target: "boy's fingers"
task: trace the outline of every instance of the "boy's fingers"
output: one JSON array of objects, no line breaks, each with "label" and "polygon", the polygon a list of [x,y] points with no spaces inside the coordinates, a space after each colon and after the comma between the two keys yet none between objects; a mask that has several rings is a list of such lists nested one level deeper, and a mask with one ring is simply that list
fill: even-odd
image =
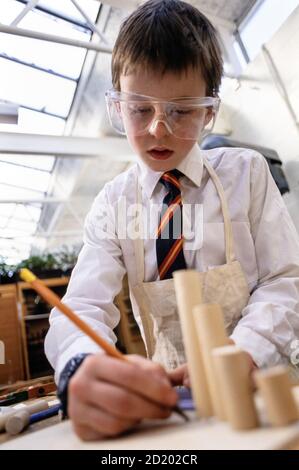
[{"label": "boy's fingers", "polygon": [[92,406],[99,407],[110,414],[118,418],[125,419],[140,420],[144,418],[153,419],[164,419],[169,417],[171,413],[170,408],[162,407],[141,397],[130,391],[108,383],[97,381],[90,388],[87,400]]},{"label": "boy's fingers", "polygon": [[145,371],[151,372],[153,374],[157,375],[160,379],[164,380],[168,383],[170,383],[167,372],[166,371],[163,366],[150,360],[140,356],[136,355],[126,355],[127,359],[132,363],[141,368]]},{"label": "boy's fingers", "polygon": [[83,369],[92,377],[98,380],[117,385],[138,394],[151,401],[156,402],[167,407],[173,407],[177,400],[177,394],[172,388],[170,383],[166,375],[164,376],[158,373],[161,367],[147,361],[153,365],[146,367],[142,367],[128,360],[124,361],[106,356],[98,356],[94,355],[87,358],[71,381],[74,382],[76,378],[79,384],[83,387],[83,381],[79,379]]},{"label": "boy's fingers", "polygon": [[81,428],[82,435],[88,439],[97,438],[97,434],[99,437],[114,436],[121,434],[127,430],[132,428],[138,424],[139,420],[123,419],[117,418],[100,409],[81,403],[76,403],[76,406],[70,405],[70,416],[74,422],[77,428]]},{"label": "boy's fingers", "polygon": [[154,368],[158,373],[165,374],[165,370],[162,365],[161,365],[150,360],[146,358],[136,354],[129,354],[131,355],[126,355],[127,360],[138,365],[146,370]]},{"label": "boy's fingers", "polygon": [[95,431],[89,427],[84,425],[77,425],[72,419],[71,423],[72,421],[73,428],[75,432],[79,437],[81,439],[84,441],[98,441],[104,438],[105,436],[101,433]]},{"label": "boy's fingers", "polygon": [[172,384],[173,385],[182,385],[184,382],[185,377],[186,373],[186,367],[187,366],[183,365],[175,369],[167,372],[168,377]]},{"label": "boy's fingers", "polygon": [[178,385],[190,386],[189,374],[187,364],[184,364],[173,370],[168,371],[167,375],[173,386],[180,386]]},{"label": "boy's fingers", "polygon": [[191,388],[191,384],[190,379],[189,377],[185,377],[183,383],[184,386],[188,388]]}]

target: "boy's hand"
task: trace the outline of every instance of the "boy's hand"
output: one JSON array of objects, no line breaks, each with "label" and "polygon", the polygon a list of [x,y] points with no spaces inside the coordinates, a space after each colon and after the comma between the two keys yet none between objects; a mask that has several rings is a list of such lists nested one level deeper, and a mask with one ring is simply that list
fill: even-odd
[{"label": "boy's hand", "polygon": [[82,440],[94,440],[118,435],[134,427],[144,418],[159,419],[168,418],[171,413],[171,409],[176,403],[178,398],[164,369],[160,366],[142,357],[133,355],[127,356],[129,360],[125,361],[109,357],[105,354],[95,354],[87,357],[70,380],[68,388],[68,415],[72,419],[75,432]]},{"label": "boy's hand", "polygon": [[[168,372],[168,376],[173,386],[178,386],[183,385],[183,386],[191,388],[191,384],[188,369],[187,364],[183,364],[177,368]],[[248,359],[250,366],[250,370],[249,372],[251,376],[253,382],[253,372],[259,367],[257,367],[249,353],[247,353]],[[228,344],[235,345],[235,342],[230,338],[228,338]]]},{"label": "boy's hand", "polygon": [[191,386],[188,369],[187,364],[183,364],[177,368],[168,372],[168,376],[173,386],[182,386],[189,387],[190,389]]}]

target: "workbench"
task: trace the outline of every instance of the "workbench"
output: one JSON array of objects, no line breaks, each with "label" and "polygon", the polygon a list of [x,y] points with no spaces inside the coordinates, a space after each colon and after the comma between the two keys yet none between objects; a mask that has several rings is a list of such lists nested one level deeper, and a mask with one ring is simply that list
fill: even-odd
[{"label": "workbench", "polygon": [[154,450],[165,449],[174,450],[213,450],[217,449],[238,450],[258,450],[299,449],[299,421],[286,427],[278,428],[264,427],[249,431],[233,431],[227,423],[221,422],[213,418],[205,419],[198,419],[194,412],[188,412],[191,421],[185,423],[178,415],[173,415],[166,421],[155,421],[144,423],[135,430],[121,437],[95,442],[83,442],[73,433],[71,421],[67,420],[57,423],[58,419],[56,416],[56,424],[49,425],[45,428],[35,432],[27,431],[22,435],[0,444],[0,450],[36,450],[40,449],[55,450],[128,450],[149,449]]}]

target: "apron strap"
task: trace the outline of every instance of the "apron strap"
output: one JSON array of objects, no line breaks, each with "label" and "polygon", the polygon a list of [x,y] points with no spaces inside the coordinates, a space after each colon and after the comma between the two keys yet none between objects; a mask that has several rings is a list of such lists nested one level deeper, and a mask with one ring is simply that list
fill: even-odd
[{"label": "apron strap", "polygon": [[226,259],[226,263],[229,264],[235,261],[234,244],[233,234],[232,227],[227,200],[225,194],[224,189],[220,180],[212,166],[208,162],[205,158],[204,160],[204,164],[215,186],[219,196],[221,203],[222,210],[224,222],[225,236],[225,245]]},{"label": "apron strap", "polygon": [[142,211],[142,198],[141,187],[139,184],[137,170],[136,172],[136,197],[137,207],[135,219],[135,233],[141,234],[134,240],[135,248],[136,261],[137,283],[144,283],[144,245],[143,234]]}]

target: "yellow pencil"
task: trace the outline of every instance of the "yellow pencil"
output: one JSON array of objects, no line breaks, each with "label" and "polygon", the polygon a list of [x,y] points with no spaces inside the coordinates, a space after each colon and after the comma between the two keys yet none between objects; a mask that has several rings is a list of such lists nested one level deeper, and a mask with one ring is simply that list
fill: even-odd
[{"label": "yellow pencil", "polygon": [[[127,360],[126,356],[102,338],[85,322],[71,310],[68,306],[61,302],[60,298],[51,290],[28,269],[24,268],[20,270],[20,276],[22,280],[31,284],[34,289],[51,305],[57,308],[66,316],[82,331],[88,336],[110,356],[123,360]],[[186,420],[188,420],[187,415],[180,409],[176,406],[173,411],[181,415]]]}]

